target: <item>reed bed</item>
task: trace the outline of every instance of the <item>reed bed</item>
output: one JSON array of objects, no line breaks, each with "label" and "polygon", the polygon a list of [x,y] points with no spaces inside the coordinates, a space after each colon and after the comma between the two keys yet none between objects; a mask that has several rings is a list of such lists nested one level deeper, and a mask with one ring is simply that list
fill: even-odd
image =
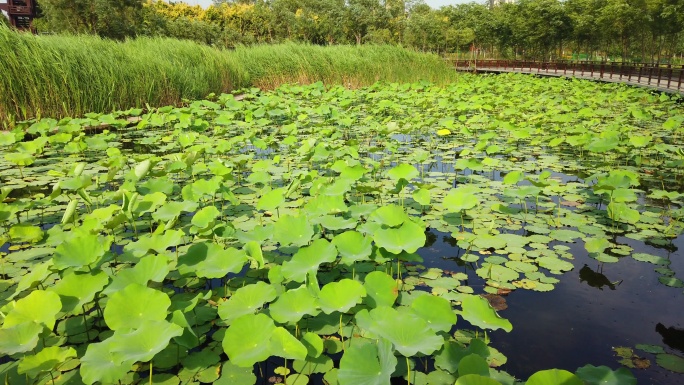
[{"label": "reed bed", "polygon": [[321,81],[327,84],[343,84],[350,87],[369,85],[377,81],[406,82],[425,80],[440,83],[452,81],[456,75],[438,56],[416,52],[393,46],[335,46],[325,47],[292,43],[243,47],[233,50],[221,50],[191,42],[164,38],[140,38],[123,42],[107,40],[94,36],[67,36],[61,35],[39,36],[15,32],[0,25],[0,120],[4,126],[12,125],[14,121],[44,116],[56,117],[80,116],[88,112],[107,112],[137,107],[179,104],[184,100],[202,98],[211,93],[218,93],[253,86],[270,90],[284,83],[309,83]]}]

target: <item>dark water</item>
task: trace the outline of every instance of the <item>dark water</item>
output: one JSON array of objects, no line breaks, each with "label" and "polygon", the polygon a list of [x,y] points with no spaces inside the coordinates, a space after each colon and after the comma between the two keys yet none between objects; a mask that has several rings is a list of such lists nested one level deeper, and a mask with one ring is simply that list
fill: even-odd
[{"label": "dark water", "polygon": [[[523,381],[538,370],[557,368],[572,371],[587,364],[608,366],[616,370],[620,365],[611,347],[623,346],[632,347],[637,344],[652,344],[664,346],[667,352],[681,355],[684,351],[684,297],[681,289],[669,287],[659,283],[655,265],[637,261],[628,256],[616,263],[602,264],[589,257],[582,243],[567,244],[575,258],[573,270],[557,277],[561,280],[551,292],[538,292],[519,289],[506,296],[508,307],[499,314],[510,320],[514,329],[509,333],[499,330],[490,334],[492,345],[508,357],[509,361],[501,368]],[[427,266],[468,273],[470,286],[474,287],[476,293],[481,293],[484,283],[471,268],[445,258],[458,256],[459,249],[445,242],[451,237],[447,234],[431,231],[436,238],[433,244],[419,251]],[[672,373],[656,365],[654,355],[635,350],[636,355],[650,359],[653,366],[645,370],[631,369],[640,384],[676,385],[684,383],[684,374]],[[671,267],[680,277],[684,269],[684,235],[673,241],[677,251],[670,252]],[[669,252],[645,245],[641,242],[618,238],[618,242],[628,244],[635,248],[634,252],[642,252],[665,256]],[[468,327],[468,322],[460,320],[458,327]]]}]

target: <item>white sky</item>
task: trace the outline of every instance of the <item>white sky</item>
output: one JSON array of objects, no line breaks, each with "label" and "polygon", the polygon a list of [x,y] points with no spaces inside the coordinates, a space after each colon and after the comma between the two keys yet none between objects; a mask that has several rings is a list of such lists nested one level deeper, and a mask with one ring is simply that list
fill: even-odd
[{"label": "white sky", "polygon": [[[475,0],[425,0],[425,2],[433,8],[438,8],[445,5],[449,5],[463,3],[467,3]],[[201,5],[205,7],[209,6],[212,2],[212,0],[182,0],[185,2],[192,5],[197,4]],[[480,0],[475,2],[481,2]]]}]

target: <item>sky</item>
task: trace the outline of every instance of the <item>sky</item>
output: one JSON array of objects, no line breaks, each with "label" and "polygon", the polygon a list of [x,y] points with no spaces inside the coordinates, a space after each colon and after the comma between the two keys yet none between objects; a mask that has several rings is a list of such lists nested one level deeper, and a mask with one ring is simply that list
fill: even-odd
[{"label": "sky", "polygon": [[[468,3],[474,0],[425,0],[425,2],[433,8],[438,8],[442,6],[463,3]],[[212,2],[212,0],[182,0],[185,2],[192,5],[197,4],[201,5],[204,7],[209,6]]]}]

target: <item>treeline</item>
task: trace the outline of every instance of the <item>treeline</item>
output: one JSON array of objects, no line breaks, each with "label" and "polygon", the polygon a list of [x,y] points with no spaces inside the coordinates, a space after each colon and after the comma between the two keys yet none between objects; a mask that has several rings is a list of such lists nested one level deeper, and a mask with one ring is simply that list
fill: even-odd
[{"label": "treeline", "polygon": [[570,58],[645,61],[664,61],[682,57],[684,50],[684,0],[521,0],[513,4],[503,4],[490,8],[488,4],[471,3],[432,9],[421,0],[272,0],[238,1],[215,0],[214,5],[206,9],[197,6],[153,0],[40,0],[43,17],[36,22],[41,32],[91,33],[118,40],[134,36],[161,36],[187,39],[222,48],[231,48],[241,45],[293,41],[324,45],[356,43],[397,44],[422,50],[463,56],[482,55],[492,57],[549,59]]}]

